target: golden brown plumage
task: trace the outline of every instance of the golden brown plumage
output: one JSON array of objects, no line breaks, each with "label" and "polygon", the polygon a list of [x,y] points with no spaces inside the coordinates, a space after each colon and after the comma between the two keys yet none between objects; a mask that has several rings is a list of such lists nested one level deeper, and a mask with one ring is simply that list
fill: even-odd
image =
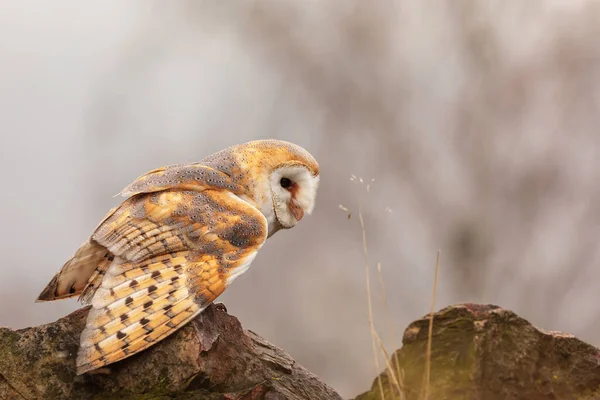
[{"label": "golden brown plumage", "polygon": [[295,144],[273,140],[250,142],[223,150],[193,164],[162,167],[144,174],[121,192],[126,201],[109,212],[90,237],[54,277],[40,295],[38,301],[54,300],[79,295],[82,302],[92,304],[81,340],[77,360],[78,374],[121,360],[144,349],[161,340],[185,324],[215,300],[235,278],[246,270],[267,238],[281,228],[290,228],[313,209],[319,177],[318,165],[309,153]]}]

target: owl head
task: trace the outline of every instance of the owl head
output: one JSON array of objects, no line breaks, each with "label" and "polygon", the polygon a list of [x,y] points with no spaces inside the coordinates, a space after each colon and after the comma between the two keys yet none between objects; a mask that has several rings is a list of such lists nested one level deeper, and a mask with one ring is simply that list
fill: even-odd
[{"label": "owl head", "polygon": [[289,142],[278,140],[256,140],[225,149],[203,160],[202,163],[218,169],[230,176],[232,180],[243,188],[243,197],[258,208],[269,221],[269,236],[281,228],[286,229],[292,228],[306,214],[310,214],[314,208],[320,176],[318,164],[312,155],[302,147]]},{"label": "owl head", "polygon": [[310,214],[314,208],[319,181],[318,165],[316,169],[312,168],[310,164],[298,161],[287,161],[276,166],[271,173],[269,180],[274,212],[277,219],[282,228],[287,229],[293,227],[296,223],[302,219],[305,213]]}]

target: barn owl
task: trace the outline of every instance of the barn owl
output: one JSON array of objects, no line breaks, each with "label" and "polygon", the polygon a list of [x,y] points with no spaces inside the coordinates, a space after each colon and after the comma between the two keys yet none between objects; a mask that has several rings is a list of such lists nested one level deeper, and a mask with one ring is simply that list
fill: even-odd
[{"label": "barn owl", "polygon": [[176,331],[200,313],[224,291],[236,278],[247,270],[267,238],[279,230],[291,228],[313,210],[319,181],[319,167],[312,155],[297,145],[279,140],[258,140],[230,147],[213,154],[196,163],[175,165],[158,168],[139,177],[119,194],[127,198],[109,212],[90,236],[52,279],[39,296],[37,301],[49,301],[77,296],[85,304],[91,304],[85,327],[81,334],[76,363],[78,375],[121,360],[145,349]]}]

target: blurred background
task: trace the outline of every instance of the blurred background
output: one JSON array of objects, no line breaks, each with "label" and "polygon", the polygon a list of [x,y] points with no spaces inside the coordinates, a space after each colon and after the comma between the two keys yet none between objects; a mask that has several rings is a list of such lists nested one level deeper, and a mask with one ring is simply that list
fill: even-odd
[{"label": "blurred background", "polygon": [[[50,322],[79,307],[75,300],[35,304],[38,293],[92,231],[107,211],[121,200],[112,197],[141,173],[165,164],[196,161],[226,146],[260,138],[276,138],[296,142],[309,150],[321,164],[322,177],[316,212],[292,230],[275,235],[259,254],[251,269],[220,298],[243,325],[282,348],[348,398],[367,389],[374,378],[358,206],[363,205],[373,289],[375,322],[389,350],[398,345],[405,325],[429,312],[437,248],[442,251],[436,309],[457,302],[493,303],[513,310],[542,328],[567,331],[600,346],[600,245],[600,2],[592,0],[500,1],[337,1],[174,2],[145,1],[0,1],[0,162],[3,189],[0,204],[0,325],[18,328]],[[376,265],[381,262],[396,340],[388,334]]]}]

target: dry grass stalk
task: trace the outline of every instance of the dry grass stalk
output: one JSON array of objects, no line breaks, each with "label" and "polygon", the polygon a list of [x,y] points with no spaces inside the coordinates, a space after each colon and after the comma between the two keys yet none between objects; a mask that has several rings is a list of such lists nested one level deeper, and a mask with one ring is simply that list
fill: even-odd
[{"label": "dry grass stalk", "polygon": [[379,347],[384,357],[388,371],[389,371],[388,376],[392,377],[391,378],[392,392],[394,392],[398,394],[401,400],[405,400],[404,392],[404,388],[401,374],[396,375],[391,363],[391,358],[388,352],[387,352],[379,335],[375,331],[375,337],[377,341]]},{"label": "dry grass stalk", "polygon": [[[403,382],[400,373],[400,368],[396,351],[398,348],[396,337],[391,320],[391,315],[387,299],[387,293],[382,274],[381,263],[378,263],[377,268],[381,286],[385,311],[386,313],[388,329],[388,333],[391,339],[394,351],[393,354],[394,368],[389,364],[388,360],[391,359],[380,341],[381,349],[388,364],[388,368],[392,377],[398,393],[399,393],[402,399],[404,398],[403,391]],[[395,376],[397,372],[398,376]]]},{"label": "dry grass stalk", "polygon": [[[391,360],[375,327],[373,313],[371,282],[370,281],[370,269],[368,257],[368,249],[366,235],[366,231],[362,209],[362,203],[359,202],[359,209],[358,213],[362,236],[363,252],[365,260],[365,274],[367,293],[369,323],[372,340],[372,349],[377,376],[377,380],[381,399],[385,400],[385,394],[383,390],[383,384],[379,372],[380,368],[377,348],[379,347],[383,355],[388,372],[390,388],[390,393],[397,393],[401,400],[405,399],[403,387],[403,375],[400,369],[396,354],[394,352],[395,370],[391,364]],[[395,337],[391,322],[391,316],[387,300],[387,296],[381,270],[381,263],[378,263],[377,268],[381,285],[390,336],[397,349]],[[362,178],[352,175],[350,180],[361,185],[365,183]],[[348,208],[340,204],[339,208],[348,214],[348,220],[352,215]],[[366,193],[368,194],[375,179],[372,179],[366,186]],[[391,212],[390,208],[386,206],[385,212]]]},{"label": "dry grass stalk", "polygon": [[431,365],[431,351],[432,341],[433,327],[433,323],[435,308],[435,303],[436,297],[439,268],[440,254],[440,250],[438,250],[437,254],[434,280],[432,297],[431,308],[429,319],[429,324],[428,337],[426,357],[424,387],[424,391],[423,400],[429,400],[430,385]]},{"label": "dry grass stalk", "polygon": [[365,270],[368,305],[369,323],[371,331],[372,341],[372,348],[378,382],[379,387],[382,400],[385,400],[384,395],[383,386],[379,372],[380,368],[379,363],[376,342],[377,335],[374,324],[373,319],[372,303],[371,294],[370,275],[368,259],[368,254],[366,236],[366,231],[362,211],[362,206],[359,206],[359,219],[361,227],[363,244],[363,251],[365,258]]}]

